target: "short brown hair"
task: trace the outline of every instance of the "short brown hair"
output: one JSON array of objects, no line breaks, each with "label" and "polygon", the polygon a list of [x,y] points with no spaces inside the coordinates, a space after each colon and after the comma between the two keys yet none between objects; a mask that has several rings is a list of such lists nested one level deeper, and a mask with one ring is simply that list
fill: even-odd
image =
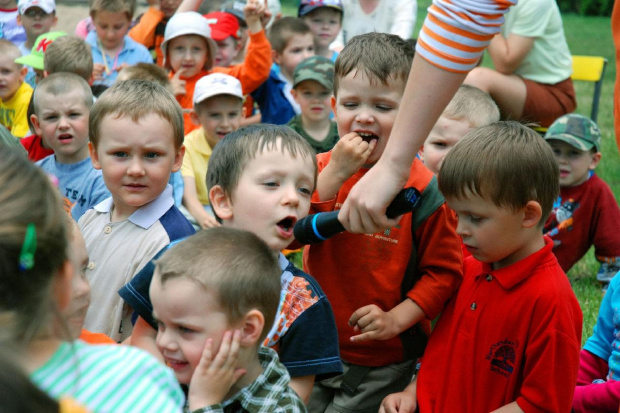
[{"label": "short brown hair", "polygon": [[287,16],[279,19],[274,22],[269,30],[268,35],[269,41],[272,47],[272,49],[278,53],[282,53],[294,35],[304,35],[310,33],[312,33],[310,28],[303,19]]},{"label": "short brown hair", "polygon": [[184,140],[184,129],[182,109],[172,94],[163,87],[156,83],[144,80],[128,80],[116,84],[109,88],[98,98],[91,111],[89,121],[89,132],[90,140],[96,149],[100,138],[100,124],[106,116],[110,115],[116,118],[129,117],[135,122],[149,114],[156,114],[170,123],[173,129],[173,139],[176,150],[180,149]]},{"label": "short brown hair", "polygon": [[281,287],[281,270],[275,255],[259,237],[246,231],[224,227],[219,227],[202,231],[176,244],[167,251],[155,262],[162,286],[169,280],[181,277],[188,278],[207,291],[213,293],[218,297],[220,306],[227,316],[230,323],[239,322],[251,309],[257,309],[264,315],[265,322],[259,343],[264,339],[272,326],[278,309]]},{"label": "short brown hair", "polygon": [[[287,126],[279,126],[268,124],[259,124],[246,126],[228,134],[215,147],[209,161],[209,167],[207,173],[207,188],[209,192],[214,186],[219,185],[227,196],[230,196],[238,184],[240,178],[248,163],[263,151],[275,148],[281,140],[281,150],[289,153],[293,158],[302,157],[309,157],[314,165],[314,187],[316,187],[317,164],[315,152],[304,138]],[[216,215],[217,220],[221,221]]]},{"label": "short brown hair", "polygon": [[49,45],[44,54],[44,70],[49,74],[60,72],[69,72],[74,73],[88,82],[91,80],[93,69],[93,60],[90,46],[82,39],[74,35],[68,35],[59,38]]},{"label": "short brown hair", "polygon": [[336,98],[339,85],[339,80],[355,70],[356,74],[360,72],[369,79],[371,85],[381,81],[386,86],[389,80],[401,80],[405,84],[409,74],[415,51],[409,43],[398,36],[384,33],[372,32],[353,37],[346,45],[336,59],[333,94]]},{"label": "short brown hair", "polygon": [[455,120],[463,120],[469,123],[471,127],[479,127],[498,122],[500,119],[500,113],[497,105],[490,95],[476,87],[464,84],[460,86],[456,93],[442,114],[442,116]]},{"label": "short brown hair", "polygon": [[46,77],[38,84],[34,91],[32,101],[33,99],[34,112],[38,117],[40,109],[39,105],[42,94],[49,94],[56,96],[67,94],[74,90],[79,90],[81,93],[83,102],[86,108],[90,109],[93,104],[93,96],[90,87],[83,78],[73,73],[63,72],[59,72]]},{"label": "short brown hair", "polygon": [[145,63],[141,62],[131,66],[125,66],[120,72],[117,81],[122,80],[128,80],[137,79],[151,81],[156,83],[171,91],[171,85],[166,70],[161,67],[151,63]]},{"label": "short brown hair", "polygon": [[515,210],[522,208],[531,200],[538,202],[542,209],[542,218],[539,225],[543,225],[552,210],[553,204],[559,194],[559,168],[552,150],[542,137],[531,129],[517,122],[505,121],[474,129],[465,135],[451,150],[445,157],[438,177],[439,187],[445,197],[463,198],[468,191],[490,200],[499,207],[506,207]]},{"label": "short brown hair", "polygon": [[114,13],[121,12],[125,13],[129,20],[131,21],[135,12],[136,6],[136,0],[90,0],[89,11],[90,17],[94,19],[96,14],[97,13],[102,11]]}]

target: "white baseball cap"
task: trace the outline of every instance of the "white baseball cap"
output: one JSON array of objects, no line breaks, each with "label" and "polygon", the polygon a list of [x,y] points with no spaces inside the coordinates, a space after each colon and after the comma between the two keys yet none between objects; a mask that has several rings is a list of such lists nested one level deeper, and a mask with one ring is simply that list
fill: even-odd
[{"label": "white baseball cap", "polygon": [[56,7],[54,0],[19,0],[18,5],[19,14],[23,15],[29,8],[33,7],[37,7],[41,9],[46,13],[49,14],[55,11]]},{"label": "white baseball cap", "polygon": [[239,98],[243,100],[244,96],[242,90],[241,82],[235,77],[221,73],[213,73],[199,79],[196,83],[193,98],[194,106],[207,99],[219,95],[231,95]]},{"label": "white baseball cap", "polygon": [[217,45],[211,37],[211,31],[207,19],[197,12],[190,11],[175,14],[170,18],[166,26],[164,36],[164,40],[161,45],[161,49],[164,57],[163,62],[165,67],[167,64],[167,46],[169,41],[177,37],[185,35],[197,35],[203,37],[207,41],[208,51],[208,62],[204,69],[209,70],[212,68],[217,49]]}]

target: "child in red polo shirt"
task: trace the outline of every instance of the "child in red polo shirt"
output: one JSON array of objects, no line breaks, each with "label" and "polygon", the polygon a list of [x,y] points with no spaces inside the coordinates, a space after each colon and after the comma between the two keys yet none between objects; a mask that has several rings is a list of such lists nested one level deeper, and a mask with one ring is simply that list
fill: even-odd
[{"label": "child in red polo shirt", "polygon": [[559,171],[553,153],[543,139],[530,129],[515,122],[500,122],[471,131],[446,156],[439,175],[439,186],[449,206],[457,213],[459,220],[457,231],[473,256],[465,260],[463,281],[457,294],[443,312],[430,338],[418,376],[404,392],[391,395],[384,399],[380,412],[413,412],[417,406],[421,412],[570,412],[579,362],[582,322],[582,313],[568,280],[552,252],[553,241],[542,235],[542,227],[559,192]]}]

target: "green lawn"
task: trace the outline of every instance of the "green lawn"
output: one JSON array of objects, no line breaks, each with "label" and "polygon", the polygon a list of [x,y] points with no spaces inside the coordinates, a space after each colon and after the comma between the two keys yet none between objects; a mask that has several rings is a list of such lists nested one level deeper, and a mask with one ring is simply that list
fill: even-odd
[{"label": "green lawn", "polygon": [[[606,57],[609,62],[606,71],[598,118],[598,123],[603,135],[603,141],[602,148],[603,158],[596,171],[611,187],[617,199],[620,199],[620,158],[615,142],[613,132],[613,88],[616,69],[613,44],[611,34],[610,19],[602,17],[586,17],[574,15],[563,15],[566,36],[573,55],[600,55]],[[568,274],[583,310],[584,318],[583,342],[590,336],[597,317],[599,305],[602,299],[601,290],[595,278],[599,266],[591,250]],[[586,115],[590,114],[592,91],[592,85],[584,82],[576,82],[575,86],[577,91],[578,105],[576,112]],[[418,17],[415,32],[416,38],[431,0],[418,0]],[[284,0],[283,5],[284,14],[295,15],[297,10],[296,1]]]}]

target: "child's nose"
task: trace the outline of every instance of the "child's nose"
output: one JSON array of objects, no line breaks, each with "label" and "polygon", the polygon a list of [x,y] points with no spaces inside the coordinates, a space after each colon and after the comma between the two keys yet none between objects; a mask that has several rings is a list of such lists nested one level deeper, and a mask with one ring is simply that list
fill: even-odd
[{"label": "child's nose", "polygon": [[356,117],[356,121],[360,123],[364,123],[366,124],[370,123],[374,123],[374,117],[369,109],[365,107],[362,107],[358,113]]},{"label": "child's nose", "polygon": [[296,206],[299,204],[299,194],[296,187],[292,185],[291,186],[287,186],[283,195],[282,200],[283,205],[287,205]]},{"label": "child's nose", "polygon": [[144,168],[141,161],[135,157],[130,163],[127,173],[128,175],[137,176],[141,176],[145,174]]}]

